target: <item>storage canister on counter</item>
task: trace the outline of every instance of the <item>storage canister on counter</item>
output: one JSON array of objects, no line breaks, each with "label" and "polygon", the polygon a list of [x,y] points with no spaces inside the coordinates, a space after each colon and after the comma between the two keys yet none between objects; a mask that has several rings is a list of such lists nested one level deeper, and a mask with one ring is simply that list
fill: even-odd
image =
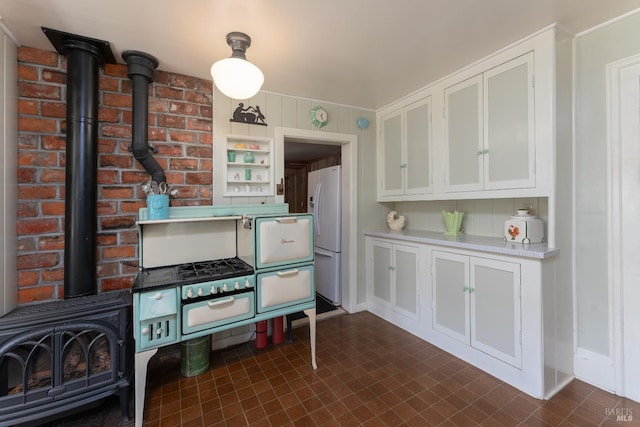
[{"label": "storage canister on counter", "polygon": [[504,229],[504,239],[509,242],[530,243],[539,243],[544,241],[544,226],[542,220],[534,216],[529,214],[527,210],[518,210],[517,215],[513,216],[505,222]]}]

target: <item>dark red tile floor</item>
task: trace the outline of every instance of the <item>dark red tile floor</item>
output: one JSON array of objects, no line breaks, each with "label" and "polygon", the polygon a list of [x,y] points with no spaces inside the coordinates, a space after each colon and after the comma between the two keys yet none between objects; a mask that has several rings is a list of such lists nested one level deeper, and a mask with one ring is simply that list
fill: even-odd
[{"label": "dark red tile floor", "polygon": [[[549,401],[537,400],[385,321],[367,312],[340,316],[317,322],[317,371],[311,368],[307,325],[294,328],[295,341],[256,351],[252,342],[211,354],[211,369],[200,375],[188,378],[181,377],[179,351],[165,351],[152,359],[149,366],[144,426],[442,426],[640,426],[640,404],[611,394],[576,379]],[[93,425],[112,425],[120,416],[115,402],[107,421]],[[633,421],[616,421],[616,412],[631,414]],[[80,416],[68,425],[82,425]]]}]

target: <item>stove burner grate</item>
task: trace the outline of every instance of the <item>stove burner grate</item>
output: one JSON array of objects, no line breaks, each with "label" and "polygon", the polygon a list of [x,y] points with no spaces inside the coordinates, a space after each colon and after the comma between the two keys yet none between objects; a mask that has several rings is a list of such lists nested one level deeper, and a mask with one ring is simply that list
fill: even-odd
[{"label": "stove burner grate", "polygon": [[254,270],[251,266],[239,258],[222,259],[196,262],[170,266],[145,269],[139,272],[134,284],[134,291],[140,289],[171,285],[184,285],[197,283],[206,281],[221,280],[229,278],[253,274]]},{"label": "stove burner grate", "polygon": [[195,263],[179,265],[177,273],[178,278],[182,281],[187,281],[195,279],[206,280],[216,280],[253,273],[253,268],[239,258],[229,258],[209,261],[195,262]]}]

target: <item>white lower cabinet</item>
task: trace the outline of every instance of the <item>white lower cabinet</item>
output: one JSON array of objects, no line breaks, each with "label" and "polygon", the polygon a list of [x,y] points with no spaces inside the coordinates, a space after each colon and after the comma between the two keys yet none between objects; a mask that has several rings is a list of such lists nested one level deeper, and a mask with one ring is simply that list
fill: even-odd
[{"label": "white lower cabinet", "polygon": [[388,240],[374,239],[367,239],[367,292],[370,309],[375,313],[386,318],[390,318],[393,323],[411,328],[419,319],[419,305],[420,296],[419,287],[425,280],[421,280],[424,270],[421,265],[422,259],[420,245],[411,245],[394,243]]},{"label": "white lower cabinet", "polygon": [[432,274],[433,286],[432,305],[433,329],[451,337],[517,368],[521,368],[521,324],[520,301],[520,265],[516,263],[506,262],[439,251],[432,251]]},{"label": "white lower cabinet", "polygon": [[391,233],[373,232],[366,234],[366,263],[367,309],[371,312],[536,398],[549,398],[573,378],[573,356],[571,283],[558,283],[557,254],[547,255],[544,251],[529,255],[519,246],[507,247],[497,237],[493,243],[486,244],[492,239],[465,236],[463,240],[452,241],[434,233],[403,231],[403,235],[395,237]]}]

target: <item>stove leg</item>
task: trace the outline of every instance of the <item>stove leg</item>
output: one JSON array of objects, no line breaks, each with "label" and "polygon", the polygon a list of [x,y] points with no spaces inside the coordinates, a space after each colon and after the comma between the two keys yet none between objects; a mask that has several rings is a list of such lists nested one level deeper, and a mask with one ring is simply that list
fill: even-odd
[{"label": "stove leg", "polygon": [[312,366],[314,370],[317,369],[316,358],[316,309],[315,307],[311,309],[305,310],[304,309],[304,313],[308,316],[309,320],[310,334],[310,339],[312,362]]},{"label": "stove leg", "polygon": [[138,353],[135,353],[135,427],[142,427],[143,423],[144,410],[146,386],[147,368],[149,360],[157,353],[158,348]]},{"label": "stove leg", "polygon": [[124,422],[128,422],[130,418],[129,415],[129,391],[130,387],[128,386],[126,387],[120,387],[119,392],[118,390],[120,404],[120,408],[122,413]]},{"label": "stove leg", "polygon": [[286,317],[287,330],[288,342],[291,343],[293,342],[292,320],[290,315],[289,313]]}]

